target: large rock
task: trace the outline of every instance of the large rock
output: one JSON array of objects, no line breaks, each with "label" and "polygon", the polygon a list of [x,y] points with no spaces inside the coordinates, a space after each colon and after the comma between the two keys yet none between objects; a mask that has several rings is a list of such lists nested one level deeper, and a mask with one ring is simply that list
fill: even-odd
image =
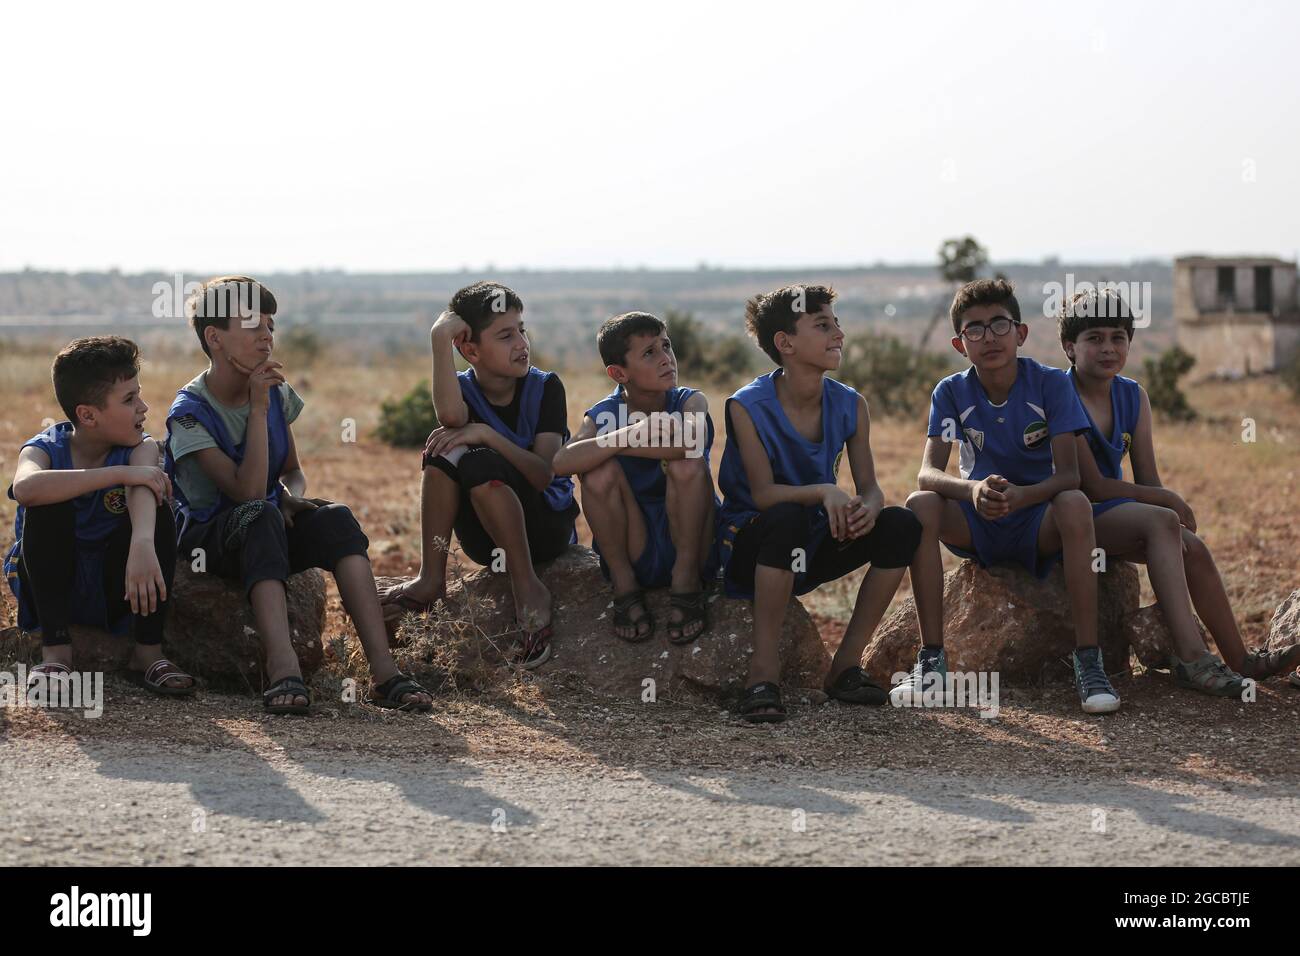
[{"label": "large rock", "polygon": [[[1162,610],[1158,603],[1127,612],[1123,617],[1122,624],[1124,636],[1132,652],[1145,667],[1155,669],[1166,669],[1170,666],[1169,661],[1174,649],[1172,638]],[[1205,630],[1198,619],[1193,616],[1201,642],[1207,651],[1213,650]]]},{"label": "large rock", "polygon": [[[184,563],[178,564],[164,635],[164,651],[167,657],[209,686],[259,691],[265,686],[261,648],[250,608],[240,585],[229,583],[213,575],[193,573]],[[324,577],[314,569],[289,577],[287,595],[291,639],[305,678],[309,678],[323,661],[322,635],[326,608]],[[114,670],[126,667],[133,646],[129,636],[116,636],[95,628],[73,626],[71,630],[75,667],[86,670]],[[40,636],[11,628],[1,635],[17,656],[39,661]]]},{"label": "large rock", "polygon": [[[1068,656],[1075,647],[1074,622],[1060,564],[1042,581],[1020,568],[1007,566],[984,569],[967,560],[946,575],[944,590],[944,637],[949,671],[998,672],[1000,682],[1034,684],[1054,675],[1068,676]],[[1124,614],[1137,608],[1140,594],[1137,572],[1130,563],[1115,561],[1099,578],[1099,640],[1108,673],[1128,672],[1128,648],[1121,625]],[[880,626],[864,654],[863,667],[877,680],[887,686],[894,674],[911,670],[920,643],[913,598],[909,597]]]},{"label": "large rock", "polygon": [[1265,646],[1270,650],[1277,650],[1300,642],[1300,589],[1292,592],[1277,608],[1270,624],[1270,633]]},{"label": "large rock", "polygon": [[[742,691],[752,645],[752,604],[715,595],[709,604],[709,633],[683,648],[667,642],[668,589],[648,591],[649,607],[657,622],[653,638],[637,645],[619,639],[612,634],[612,590],[600,573],[597,555],[585,547],[573,546],[562,557],[539,567],[539,576],[553,595],[553,657],[537,671],[543,675],[574,675],[599,692],[621,696],[642,695],[646,678],[654,679],[656,696],[684,689],[731,697]],[[456,664],[467,669],[479,663],[498,668],[509,656],[518,633],[513,630],[514,610],[508,577],[482,569],[452,583],[446,604],[427,617],[405,615],[395,636],[399,644],[422,647],[421,655],[426,662],[455,645]],[[790,600],[780,639],[783,685],[790,688],[821,688],[829,665],[829,655],[812,620],[797,599]],[[379,578],[381,589],[401,579]]]},{"label": "large rock", "polygon": [[[197,677],[214,686],[227,686],[261,691],[266,684],[261,647],[250,606],[240,584],[227,582],[216,575],[192,572],[187,564],[178,564],[165,636],[165,646],[168,657]],[[315,568],[289,576],[286,589],[290,637],[305,680],[310,678],[324,659],[322,638],[327,613],[324,574]]]}]

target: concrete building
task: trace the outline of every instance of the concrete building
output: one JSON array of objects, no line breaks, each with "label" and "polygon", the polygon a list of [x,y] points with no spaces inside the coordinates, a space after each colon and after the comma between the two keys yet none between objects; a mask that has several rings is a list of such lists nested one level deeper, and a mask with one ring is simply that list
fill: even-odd
[{"label": "concrete building", "polygon": [[1270,257],[1224,257],[1188,256],[1175,259],[1173,301],[1178,344],[1196,359],[1193,377],[1216,375],[1236,376],[1276,371],[1300,351],[1300,308],[1297,301],[1297,263]]}]

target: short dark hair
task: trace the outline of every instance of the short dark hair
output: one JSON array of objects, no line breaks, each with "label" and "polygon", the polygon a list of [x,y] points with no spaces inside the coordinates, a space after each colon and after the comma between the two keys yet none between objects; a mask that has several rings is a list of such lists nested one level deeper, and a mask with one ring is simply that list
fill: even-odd
[{"label": "short dark hair", "polygon": [[114,336],[96,336],[76,339],[56,354],[51,371],[57,401],[69,420],[76,424],[76,407],[84,404],[104,408],[108,391],[120,381],[131,379],[139,374],[139,349],[132,340]]},{"label": "short dark hair", "polygon": [[757,295],[746,303],[745,320],[746,331],[756,339],[758,345],[778,365],[782,364],[781,354],[774,345],[774,337],[777,332],[794,333],[797,321],[801,315],[817,312],[834,301],[837,295],[832,287],[820,285],[791,285],[769,293]]},{"label": "short dark hair", "polygon": [[523,311],[524,305],[521,298],[514,291],[500,283],[485,281],[480,281],[456,291],[449,302],[448,309],[466,322],[470,329],[470,341],[477,342],[481,333],[499,316],[511,310]]},{"label": "short dark hair", "polygon": [[204,282],[186,301],[186,314],[197,335],[204,354],[210,357],[211,353],[205,337],[207,327],[215,327],[224,331],[228,329],[230,318],[248,316],[255,306],[259,314],[275,316],[278,306],[275,297],[267,287],[251,277],[239,275],[226,275],[212,278]]},{"label": "short dark hair", "polygon": [[1131,342],[1134,332],[1134,318],[1129,307],[1117,290],[1105,287],[1075,293],[1071,300],[1063,304],[1057,315],[1060,338],[1063,346],[1066,342],[1075,342],[1080,334],[1089,329],[1101,327],[1122,327]]},{"label": "short dark hair", "polygon": [[950,308],[950,314],[955,334],[960,335],[963,315],[970,308],[982,305],[1005,305],[1016,323],[1021,323],[1021,314],[1019,305],[1014,293],[1014,284],[1003,278],[980,279],[964,284],[955,295]]},{"label": "short dark hair", "polygon": [[621,314],[608,319],[601,325],[597,333],[597,344],[600,356],[605,366],[625,364],[631,337],[638,335],[650,335],[657,336],[663,333],[666,327],[664,322],[649,313],[635,311]]}]

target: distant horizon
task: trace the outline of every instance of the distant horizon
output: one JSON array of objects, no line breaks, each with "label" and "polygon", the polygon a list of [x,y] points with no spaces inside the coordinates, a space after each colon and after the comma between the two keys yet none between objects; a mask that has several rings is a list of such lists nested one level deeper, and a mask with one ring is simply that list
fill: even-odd
[{"label": "distant horizon", "polygon": [[[161,275],[212,276],[227,274],[260,275],[295,275],[402,276],[508,273],[596,273],[645,272],[657,273],[738,272],[786,272],[793,271],[824,272],[878,270],[932,270],[938,266],[938,250],[932,260],[884,260],[850,263],[807,263],[737,264],[705,262],[688,265],[638,265],[616,264],[597,266],[545,266],[488,264],[481,266],[438,267],[397,269],[360,269],[327,266],[270,268],[231,268],[224,270],[204,270],[169,267],[123,269],[115,266],[77,268],[30,265],[15,269],[0,269],[0,275],[21,275],[25,273],[58,274],[95,274],[131,276]],[[1300,262],[1300,250],[1289,253],[1258,250],[1223,252],[1195,250],[1175,254],[1089,259],[1047,255],[1038,258],[990,259],[983,271],[990,273],[1005,268],[1026,267],[1041,268],[1053,263],[1092,268],[1111,266],[1131,267],[1152,264],[1172,266],[1176,259],[1201,257],[1231,259],[1246,258],[1272,258],[1294,263]]]}]

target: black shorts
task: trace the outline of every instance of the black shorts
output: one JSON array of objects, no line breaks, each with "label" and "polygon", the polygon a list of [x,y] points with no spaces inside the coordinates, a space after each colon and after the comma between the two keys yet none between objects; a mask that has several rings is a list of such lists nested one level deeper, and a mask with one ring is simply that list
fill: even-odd
[{"label": "black shorts", "polygon": [[[827,534],[807,562],[807,571],[800,593],[837,579],[867,564],[882,568],[897,568],[910,566],[920,541],[922,529],[919,519],[907,508],[894,506],[881,509],[871,532],[844,544]],[[764,511],[737,533],[726,569],[727,578],[739,590],[752,594],[757,564],[791,571],[793,550],[797,548],[807,549],[816,508],[785,502]]]},{"label": "black shorts", "polygon": [[422,468],[435,467],[457,483],[462,493],[460,503],[454,522],[454,530],[465,554],[480,565],[489,565],[496,545],[482,525],[468,495],[473,487],[493,481],[504,483],[514,491],[522,507],[532,563],[548,562],[563,553],[574,540],[574,528],[579,509],[576,499],[560,512],[552,509],[541,492],[531,485],[522,473],[497,452],[484,446],[470,446],[455,465],[441,457],[422,456]]},{"label": "black shorts", "polygon": [[246,595],[261,580],[287,580],[289,575],[314,567],[331,572],[342,558],[355,554],[367,555],[369,541],[349,508],[343,504],[331,503],[294,515],[292,526],[287,526],[279,509],[273,502],[263,500],[247,502],[219,513],[207,522],[192,522],[181,537],[178,559],[194,565],[196,548],[202,550],[207,572],[243,583]]}]

